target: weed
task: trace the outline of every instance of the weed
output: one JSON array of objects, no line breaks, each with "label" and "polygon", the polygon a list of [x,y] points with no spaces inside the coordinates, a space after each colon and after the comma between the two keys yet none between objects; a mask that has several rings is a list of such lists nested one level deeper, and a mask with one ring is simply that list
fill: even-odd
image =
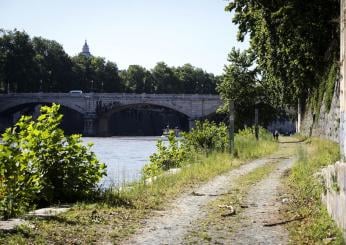
[{"label": "weed", "polygon": [[319,243],[325,239],[332,238],[329,244],[344,244],[341,232],[328,214],[326,209],[321,201],[321,195],[324,190],[323,184],[318,181],[313,175],[324,166],[335,163],[339,157],[339,148],[337,144],[329,141],[318,139],[311,139],[311,143],[307,144],[299,148],[297,153],[298,159],[293,168],[290,175],[286,180],[287,185],[292,198],[285,216],[304,217],[302,221],[291,222],[288,226],[292,243],[309,244],[314,244]]}]

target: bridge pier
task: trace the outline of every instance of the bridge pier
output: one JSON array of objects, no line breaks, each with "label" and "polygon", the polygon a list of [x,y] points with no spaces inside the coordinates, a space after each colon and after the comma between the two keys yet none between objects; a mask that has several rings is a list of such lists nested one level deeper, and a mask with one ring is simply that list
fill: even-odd
[{"label": "bridge pier", "polygon": [[95,136],[96,134],[96,129],[95,125],[96,120],[96,116],[91,115],[87,115],[85,116],[84,117],[84,123],[83,136]]},{"label": "bridge pier", "polygon": [[103,137],[105,137],[110,136],[109,129],[109,118],[105,117],[100,117],[98,121],[98,130],[97,135]]},{"label": "bridge pier", "polygon": [[189,131],[191,131],[195,126],[195,121],[199,119],[193,118],[188,118],[189,124]]}]

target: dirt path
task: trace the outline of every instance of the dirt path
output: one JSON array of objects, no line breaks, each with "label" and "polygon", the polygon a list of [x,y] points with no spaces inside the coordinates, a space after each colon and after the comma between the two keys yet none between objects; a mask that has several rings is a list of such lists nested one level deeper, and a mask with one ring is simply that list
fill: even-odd
[{"label": "dirt path", "polygon": [[237,231],[233,233],[229,241],[227,238],[224,244],[288,244],[288,234],[283,225],[263,226],[266,224],[271,224],[278,223],[279,219],[279,211],[282,201],[286,199],[280,196],[280,185],[281,187],[280,179],[283,174],[293,163],[293,159],[291,158],[280,162],[276,170],[270,174],[268,178],[264,179],[253,187],[248,194],[245,203],[248,204],[248,208],[241,214],[239,221],[238,227],[240,227]]},{"label": "dirt path", "polygon": [[[278,157],[268,157],[262,159],[256,160],[243,165],[237,169],[231,171],[224,175],[218,176],[211,181],[195,189],[193,193],[188,193],[175,200],[173,204],[167,210],[161,211],[156,211],[152,218],[145,221],[146,225],[129,239],[123,242],[123,244],[182,244],[184,238],[192,223],[204,216],[208,213],[204,207],[208,203],[224,193],[228,192],[234,181],[238,176],[247,174],[255,169],[273,161],[277,161]],[[266,200],[272,200],[276,192],[276,187],[279,183],[278,179],[282,171],[287,168],[292,159],[282,159],[278,168],[265,182],[261,182],[258,187],[254,187],[253,194],[249,193],[249,202],[257,202],[262,200],[264,202],[258,203],[257,211],[264,212],[264,208],[267,205]],[[259,234],[265,239],[264,232],[258,233],[263,226],[259,221],[258,228],[255,224],[252,231],[247,233],[256,236]],[[258,196],[257,192],[263,189],[269,188],[270,190],[266,190],[260,195],[265,195],[259,200],[252,200],[251,196]],[[250,217],[245,225],[251,226],[253,221]],[[239,234],[245,236],[245,231],[239,230]],[[244,214],[248,212],[256,212],[249,208]],[[247,245],[252,240],[245,240]],[[258,213],[264,217],[266,213]],[[276,206],[267,206],[271,208]]]}]

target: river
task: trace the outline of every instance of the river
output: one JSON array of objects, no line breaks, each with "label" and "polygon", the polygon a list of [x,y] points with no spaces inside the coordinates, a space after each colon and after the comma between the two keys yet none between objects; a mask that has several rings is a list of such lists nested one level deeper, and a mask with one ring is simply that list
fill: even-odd
[{"label": "river", "polygon": [[145,164],[149,161],[149,156],[156,151],[156,146],[157,140],[161,138],[153,136],[154,137],[102,137],[83,137],[83,142],[93,142],[94,144],[92,150],[97,156],[99,160],[107,165],[107,176],[101,182],[102,186],[117,185],[122,185],[131,181],[138,180],[141,176],[141,170]]}]

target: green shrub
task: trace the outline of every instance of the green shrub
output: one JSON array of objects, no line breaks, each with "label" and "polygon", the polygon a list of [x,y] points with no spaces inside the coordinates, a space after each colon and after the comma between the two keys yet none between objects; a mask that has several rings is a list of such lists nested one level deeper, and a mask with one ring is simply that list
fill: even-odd
[{"label": "green shrub", "polygon": [[0,176],[3,195],[1,202],[1,212],[4,217],[10,217],[29,209],[34,204],[49,204],[57,202],[66,202],[75,201],[88,196],[95,188],[99,180],[106,174],[105,165],[100,163],[96,158],[94,153],[90,151],[91,145],[83,146],[80,135],[65,136],[63,130],[58,128],[63,116],[59,114],[59,105],[53,104],[52,108],[44,105],[41,109],[41,115],[35,120],[28,116],[23,116],[16,124],[13,128],[7,129],[3,135],[3,144],[0,149]]},{"label": "green shrub", "polygon": [[187,155],[187,151],[186,151],[185,147],[181,146],[175,136],[174,131],[170,131],[168,137],[168,144],[169,145],[165,146],[162,140],[159,140],[157,144],[157,152],[150,156],[150,162],[144,166],[143,171],[144,176],[147,177],[156,176],[161,172],[170,169],[170,168],[181,167],[181,166]]},{"label": "green shrub", "polygon": [[223,123],[217,124],[214,122],[210,122],[207,120],[203,121],[197,121],[195,126],[190,133],[184,134],[184,144],[192,147],[197,150],[202,150],[206,152],[214,151],[218,151],[222,152],[227,150],[229,146],[229,139],[228,130],[227,126]]},{"label": "green shrub", "polygon": [[[157,152],[150,156],[150,162],[144,166],[143,171],[144,178],[155,176],[164,171],[176,167],[180,167],[187,161],[192,159],[196,152],[202,152],[208,154],[212,152],[226,152],[229,147],[229,138],[227,126],[223,123],[219,124],[207,121],[197,121],[195,127],[188,133],[184,133],[180,142],[178,142],[174,135],[174,131],[170,132],[168,139],[170,141],[166,147],[160,139],[157,144]],[[244,159],[251,159],[268,154],[276,149],[277,145],[272,139],[271,133],[262,128],[259,129],[259,133],[260,141],[256,140],[251,128],[246,128],[238,132],[235,137],[235,156]]]},{"label": "green shrub", "polygon": [[25,135],[17,129],[26,125],[29,131],[32,127],[31,117],[22,117],[16,125],[16,127],[7,129],[3,135],[3,143],[0,147],[0,167],[1,189],[1,194],[0,211],[2,216],[6,219],[15,215],[23,212],[29,208],[37,194],[42,188],[41,175],[39,171],[39,164],[35,152],[26,149],[25,144],[27,144]]}]

